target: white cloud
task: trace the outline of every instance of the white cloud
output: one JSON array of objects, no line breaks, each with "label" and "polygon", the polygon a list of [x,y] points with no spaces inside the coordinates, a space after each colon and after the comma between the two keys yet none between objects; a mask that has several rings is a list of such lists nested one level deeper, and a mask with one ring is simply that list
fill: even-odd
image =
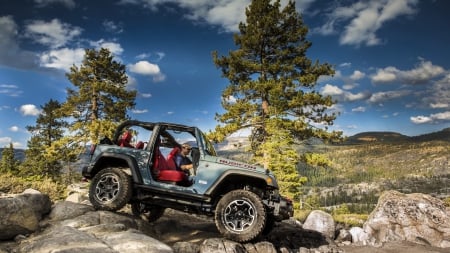
[{"label": "white cloud", "polygon": [[31,104],[24,104],[26,105],[22,105],[19,110],[22,114],[22,115],[27,116],[35,116],[39,115],[40,111],[35,105]]},{"label": "white cloud", "polygon": [[447,103],[431,103],[430,106],[432,108],[445,108],[450,107],[450,105]]},{"label": "white cloud", "polygon": [[80,66],[85,54],[85,50],[81,48],[73,49],[65,48],[54,50],[45,52],[40,55],[40,65],[44,67],[51,68],[60,69],[68,72],[71,66],[75,64],[75,65]]},{"label": "white cloud", "polygon": [[[197,22],[203,22],[221,27],[228,32],[237,32],[239,23],[241,22],[245,22],[245,9],[250,4],[251,0],[222,0],[218,1],[202,0],[126,0],[122,0],[118,3],[126,4],[140,5],[153,11],[157,11],[166,4],[174,4],[184,9],[187,14],[185,14],[185,18]],[[305,11],[314,0],[303,0],[301,1],[296,1],[296,7],[297,11]],[[287,4],[288,0],[282,0],[281,4],[282,9]]]},{"label": "white cloud", "polygon": [[12,97],[16,97],[22,94],[23,93],[22,89],[21,91],[17,85],[0,84],[0,94],[3,94]]},{"label": "white cloud", "polygon": [[0,147],[4,147],[8,146],[9,148],[9,144],[12,142],[12,138],[8,137],[0,137]]},{"label": "white cloud", "polygon": [[407,71],[400,72],[401,76],[401,77],[406,83],[411,84],[421,84],[429,82],[432,78],[438,77],[445,73],[445,70],[440,66],[434,65],[429,61],[424,61],[422,60],[418,67],[414,69]]},{"label": "white cloud", "polygon": [[417,124],[434,123],[445,121],[450,121],[450,111],[445,111],[447,112],[444,112],[432,114],[428,116],[420,115],[421,116],[410,117],[410,119],[413,123]]},{"label": "white cloud", "polygon": [[93,46],[98,50],[102,48],[105,48],[109,50],[113,55],[118,56],[122,54],[124,50],[120,44],[115,42],[106,41],[102,39],[101,40],[95,41],[91,41],[90,44],[91,45]]},{"label": "white cloud", "polygon": [[140,54],[135,57],[136,59],[141,60],[146,59],[152,57],[152,61],[154,62],[158,62],[162,60],[165,56],[165,53],[163,52],[156,52],[154,53],[144,53]]},{"label": "white cloud", "polygon": [[421,124],[428,123],[432,122],[432,119],[429,117],[421,115],[422,116],[410,117],[410,119],[411,121],[416,124]]},{"label": "white cloud", "polygon": [[[321,27],[315,28],[312,30],[323,35],[337,34],[337,33],[341,34],[340,41],[341,44],[352,45],[358,46],[363,45],[371,46],[381,44],[382,40],[378,38],[376,33],[384,26],[387,21],[393,20],[401,16],[415,14],[417,11],[418,0],[371,0],[367,1],[361,1],[355,2],[348,6],[341,6],[332,9],[328,16],[330,18]],[[337,31],[341,29],[340,25],[344,25],[343,31]]]},{"label": "white cloud", "polygon": [[355,70],[351,76],[349,77],[353,80],[355,80],[353,81],[359,80],[365,77],[365,73],[362,72],[358,70]]},{"label": "white cloud", "polygon": [[150,63],[147,61],[139,61],[138,63],[128,65],[131,72],[143,75],[155,75],[159,73],[160,73],[160,69],[158,65]]},{"label": "white cloud", "polygon": [[338,87],[330,84],[327,84],[322,88],[321,93],[324,95],[328,95],[332,96],[341,95],[345,92],[344,91]]},{"label": "white cloud", "polygon": [[346,62],[339,64],[339,67],[346,68],[347,67],[351,67],[351,63],[347,62]]},{"label": "white cloud", "polygon": [[19,131],[19,127],[17,126],[13,126],[8,129],[13,132],[18,132]]},{"label": "white cloud", "polygon": [[140,96],[144,98],[148,98],[152,97],[152,94],[148,93],[140,93]]},{"label": "white cloud", "polygon": [[44,7],[48,5],[58,3],[63,5],[70,9],[74,8],[76,4],[75,4],[74,0],[34,0],[34,1],[37,5],[37,7]]},{"label": "white cloud", "polygon": [[348,91],[343,90],[340,88],[336,86],[330,84],[326,84],[321,90],[321,93],[326,96],[331,96],[341,102],[346,101],[354,101],[361,100],[366,98],[370,95],[369,94],[362,92],[357,93],[355,94]]},{"label": "white cloud", "polygon": [[233,104],[237,102],[237,101],[236,97],[235,97],[231,95],[232,96],[228,96],[225,100],[226,104],[227,103]]},{"label": "white cloud", "polygon": [[422,105],[431,108],[435,109],[444,108],[450,108],[449,100],[450,102],[450,74],[446,74],[448,75],[437,81],[430,86],[427,86],[427,91],[419,97],[421,98]]},{"label": "white cloud", "polygon": [[148,112],[148,109],[143,109],[141,110],[135,109],[131,111],[135,114],[143,114]]},{"label": "white cloud", "polygon": [[152,76],[154,82],[158,82],[163,81],[165,80],[165,76],[161,71],[158,65],[156,64],[151,63],[147,61],[140,61],[136,63],[128,65],[130,72],[139,74],[143,75]]},{"label": "white cloud", "polygon": [[117,34],[119,34],[123,32],[123,24],[119,22],[120,23],[115,23],[114,21],[110,20],[104,20],[102,24],[105,30],[112,33]]},{"label": "white cloud", "polygon": [[400,71],[397,68],[393,67],[387,67],[383,69],[378,69],[376,74],[371,77],[373,83],[388,83],[393,82],[397,80],[397,75]]},{"label": "white cloud", "polygon": [[22,69],[32,69],[37,68],[36,62],[37,56],[32,52],[21,49],[17,41],[18,33],[18,28],[16,24],[11,16],[4,16],[0,18],[0,65],[5,66]]},{"label": "white cloud", "polygon": [[362,106],[358,106],[360,107],[353,108],[352,111],[353,112],[365,112],[366,110],[366,108]]},{"label": "white cloud", "polygon": [[370,98],[369,97],[369,102],[374,103],[378,103],[390,100],[397,98],[403,97],[408,95],[412,93],[411,92],[410,90],[400,90],[396,91],[393,91],[379,92],[372,94]]},{"label": "white cloud", "polygon": [[373,83],[387,83],[400,82],[403,84],[423,84],[428,83],[435,78],[442,76],[446,72],[444,68],[440,66],[434,65],[429,61],[424,61],[422,58],[420,62],[414,69],[408,70],[400,70],[395,67],[391,66],[387,67],[383,69],[378,69],[376,74],[372,75],[371,79]]},{"label": "white cloud", "polygon": [[43,45],[48,46],[53,49],[59,48],[66,45],[70,41],[81,34],[82,30],[80,27],[73,26],[67,23],[63,23],[57,19],[54,19],[49,22],[44,21],[40,20],[35,20],[28,24],[27,24],[25,28],[26,32],[25,36],[29,37],[35,40],[35,42],[39,43]]}]

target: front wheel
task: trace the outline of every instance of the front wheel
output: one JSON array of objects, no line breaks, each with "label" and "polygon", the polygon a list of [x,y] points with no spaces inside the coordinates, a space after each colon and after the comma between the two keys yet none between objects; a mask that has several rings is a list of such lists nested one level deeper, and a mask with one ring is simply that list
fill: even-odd
[{"label": "front wheel", "polygon": [[123,170],[119,168],[106,168],[101,170],[96,174],[92,180],[89,190],[89,198],[91,202],[95,209],[100,210],[115,211],[120,209],[126,205],[131,198],[132,194],[132,184],[131,177]]},{"label": "front wheel", "polygon": [[253,240],[261,234],[265,226],[267,216],[265,208],[260,197],[254,193],[246,190],[235,190],[230,192],[229,192],[222,197],[218,203],[215,212],[215,223],[218,230],[225,238],[233,240],[237,242],[247,242]]}]

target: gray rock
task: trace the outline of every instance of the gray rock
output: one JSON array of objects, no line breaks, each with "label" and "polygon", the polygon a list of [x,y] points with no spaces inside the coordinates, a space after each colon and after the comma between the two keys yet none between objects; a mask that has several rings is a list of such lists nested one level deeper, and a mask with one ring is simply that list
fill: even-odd
[{"label": "gray rock", "polygon": [[46,230],[43,234],[39,234],[21,242],[19,249],[19,252],[28,253],[28,252],[39,253],[46,253],[51,252],[56,253],[60,252],[69,253],[76,253],[80,252],[87,253],[94,252],[117,253],[117,252],[95,237],[71,227],[63,226],[56,226]]},{"label": "gray rock", "polygon": [[174,253],[198,253],[200,250],[200,246],[194,243],[188,242],[176,242],[172,247]]},{"label": "gray rock", "polygon": [[50,219],[55,221],[71,219],[75,217],[77,217],[86,213],[90,211],[94,211],[95,209],[91,206],[72,202],[66,201],[59,201],[61,202],[57,202],[50,212],[49,217]]},{"label": "gray rock", "polygon": [[233,241],[225,240],[227,239],[215,238],[210,238],[212,239],[208,239],[204,240],[200,247],[200,253],[244,253],[247,251],[246,250],[242,244],[237,243]]},{"label": "gray rock", "polygon": [[323,234],[324,235],[328,238],[333,240],[335,235],[335,223],[333,217],[329,214],[323,211],[317,210],[313,210],[308,216],[305,221],[302,228],[306,229],[316,231]]},{"label": "gray rock", "polygon": [[46,215],[51,209],[51,202],[48,196],[44,195],[37,191],[31,189],[27,189],[22,194],[2,194],[0,197],[0,240],[9,240],[21,234],[28,234],[38,230],[40,221],[45,213]]},{"label": "gray rock", "polygon": [[126,231],[107,233],[105,235],[98,237],[114,250],[118,252],[135,253],[169,253],[173,252],[172,248],[165,244],[155,239],[145,235],[140,232],[136,230],[131,229]]},{"label": "gray rock", "polygon": [[443,202],[428,195],[416,193],[410,194],[403,194],[396,191],[387,191],[382,194],[375,209],[370,215],[364,226],[364,230],[378,243],[403,240],[438,247],[450,247],[450,217]]},{"label": "gray rock", "polygon": [[353,227],[349,230],[349,234],[351,235],[351,241],[354,243],[367,243],[368,239],[369,241],[369,236],[362,228],[358,227]]}]

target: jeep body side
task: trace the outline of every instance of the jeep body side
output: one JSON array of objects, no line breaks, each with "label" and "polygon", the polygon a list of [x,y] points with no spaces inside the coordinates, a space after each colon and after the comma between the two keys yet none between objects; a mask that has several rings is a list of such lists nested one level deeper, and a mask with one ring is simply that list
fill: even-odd
[{"label": "jeep body side", "polygon": [[[226,237],[235,241],[244,242],[254,239],[261,234],[269,232],[275,222],[290,218],[293,214],[292,203],[279,195],[277,181],[273,174],[269,171],[257,166],[224,158],[218,157],[213,146],[198,128],[170,123],[156,123],[136,121],[126,121],[118,127],[112,140],[92,147],[90,153],[91,158],[88,166],[84,167],[82,173],[85,178],[92,180],[90,190],[90,199],[95,208],[114,211],[122,208],[125,204],[130,203],[134,214],[153,222],[163,214],[165,208],[171,208],[187,212],[214,216],[218,230]],[[163,150],[169,151],[181,146],[185,142],[189,142],[192,147],[191,159],[194,166],[190,176],[186,176],[180,171],[167,171],[158,165],[157,156],[167,157]],[[132,131],[141,138],[140,148],[123,147],[119,146],[124,131]],[[176,179],[165,179],[161,175],[167,172],[176,175]],[[148,132],[148,137],[142,138],[142,132]]]}]

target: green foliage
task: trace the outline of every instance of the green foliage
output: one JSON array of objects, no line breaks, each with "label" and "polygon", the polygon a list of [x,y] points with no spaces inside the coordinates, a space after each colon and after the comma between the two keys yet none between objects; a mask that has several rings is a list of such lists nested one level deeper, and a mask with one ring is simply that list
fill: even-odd
[{"label": "green foliage", "polygon": [[51,152],[55,144],[63,138],[64,132],[67,129],[68,123],[61,119],[61,117],[58,113],[61,108],[61,103],[52,99],[43,106],[41,106],[42,112],[37,118],[35,126],[27,126],[27,129],[32,135],[28,143],[28,148],[25,152],[25,160],[20,167],[20,175],[27,177],[36,175],[43,176],[47,176],[55,179],[59,178],[63,163],[66,161],[74,161],[76,157],[67,155],[71,147],[61,147],[55,152]]},{"label": "green foliage", "polygon": [[450,197],[448,197],[444,199],[444,204],[446,207],[450,207]]},{"label": "green foliage", "polygon": [[2,157],[0,163],[0,173],[9,173],[18,174],[18,168],[20,163],[16,158],[15,160],[14,152],[14,148],[12,143],[11,142],[8,148],[4,148],[2,152]]},{"label": "green foliage", "polygon": [[127,114],[127,110],[134,108],[135,104],[136,91],[127,90],[126,85],[128,81],[124,65],[114,60],[113,57],[108,49],[103,48],[98,51],[91,49],[86,49],[84,58],[80,67],[75,66],[71,67],[70,72],[66,75],[75,87],[67,90],[67,99],[63,106],[61,111],[63,116],[73,119],[70,125],[70,130],[74,135],[64,139],[64,143],[58,144],[64,146],[70,146],[89,142],[98,143],[99,139],[104,136],[111,136],[115,128],[116,124],[128,118]]},{"label": "green foliage", "polygon": [[329,167],[331,166],[331,162],[327,157],[326,155],[318,153],[304,153],[302,157],[302,161],[303,161],[307,164],[313,166],[325,167]]},{"label": "green foliage", "polygon": [[37,190],[44,194],[48,195],[52,201],[60,200],[66,198],[66,185],[64,185],[54,181],[50,178],[37,175],[28,177],[20,177],[13,175],[10,173],[6,173],[4,174],[0,174],[0,192],[8,193],[12,194],[16,194],[20,193],[29,188]]},{"label": "green foliage", "polygon": [[346,213],[348,214],[334,214],[333,217],[336,223],[344,224],[343,225],[348,228],[357,226],[358,227],[362,227],[364,223],[368,218],[368,215],[366,214],[352,214]]},{"label": "green foliage", "polygon": [[340,205],[340,206],[333,210],[333,214],[337,215],[348,214],[350,213],[350,210],[347,204],[343,203],[345,204]]},{"label": "green foliage", "polygon": [[216,65],[230,82],[222,94],[222,105],[226,112],[222,114],[217,114],[216,118],[220,123],[213,133],[209,133],[209,137],[218,142],[238,130],[247,128],[251,130],[251,148],[255,162],[262,164],[266,168],[272,169],[279,178],[284,192],[289,192],[291,196],[295,196],[301,183],[305,181],[304,177],[299,177],[296,166],[300,159],[294,147],[294,139],[304,139],[314,136],[327,139],[339,138],[340,133],[336,132],[328,133],[326,128],[315,128],[313,124],[331,125],[336,116],[334,113],[329,114],[325,111],[334,104],[330,96],[325,97],[313,90],[320,75],[333,75],[334,71],[329,63],[321,64],[317,61],[313,62],[305,55],[311,44],[306,38],[308,30],[301,17],[296,11],[294,1],[289,2],[285,8],[281,9],[280,1],[260,0],[253,0],[246,11],[247,21],[239,25],[240,34],[234,34],[234,40],[239,49],[230,52],[228,56],[219,57],[217,52],[213,52],[213,58]]}]

